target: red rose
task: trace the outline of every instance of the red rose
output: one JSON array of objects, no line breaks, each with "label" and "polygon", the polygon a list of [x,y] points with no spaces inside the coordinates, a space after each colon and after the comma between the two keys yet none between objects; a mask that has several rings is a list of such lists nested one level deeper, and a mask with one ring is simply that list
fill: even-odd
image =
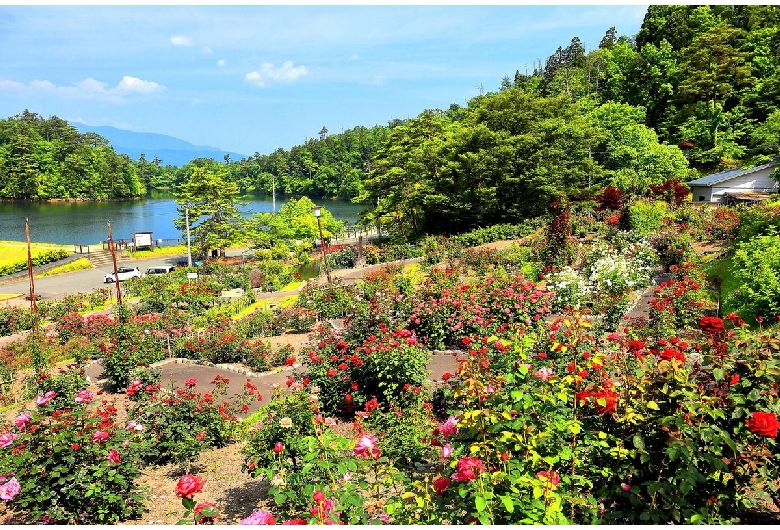
[{"label": "red rose", "polygon": [[449,372],[445,372],[442,376],[442,380],[446,381],[450,379],[452,376]]},{"label": "red rose", "polygon": [[443,477],[437,477],[433,482],[434,489],[437,493],[442,494],[443,492],[451,483],[450,479]]},{"label": "red rose", "polygon": [[201,492],[206,481],[200,477],[189,474],[186,474],[179,479],[175,489],[177,496],[182,497],[189,497],[197,493]]},{"label": "red rose", "polygon": [[711,335],[715,335],[724,332],[724,325],[723,320],[717,317],[709,316],[705,316],[700,319],[699,324],[700,328],[706,333]]},{"label": "red rose", "polygon": [[780,427],[776,414],[763,412],[753,412],[752,417],[746,420],[746,423],[749,430],[755,434],[771,438],[776,438]]}]

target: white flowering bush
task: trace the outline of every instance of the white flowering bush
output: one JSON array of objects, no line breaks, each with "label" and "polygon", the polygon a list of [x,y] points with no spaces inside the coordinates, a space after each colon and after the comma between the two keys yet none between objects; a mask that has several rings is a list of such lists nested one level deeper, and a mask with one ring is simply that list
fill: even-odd
[{"label": "white flowering bush", "polygon": [[547,290],[554,292],[555,295],[552,301],[551,311],[562,312],[568,307],[574,309],[580,309],[586,302],[588,298],[589,290],[585,280],[576,270],[569,266],[567,266],[558,271],[547,276]]},{"label": "white flowering bush", "polygon": [[653,268],[657,261],[657,257],[652,249],[644,243],[634,243],[626,246],[625,250],[619,251],[604,244],[595,245],[585,260],[583,266],[583,274],[591,288],[596,292],[603,295],[618,295],[633,290],[641,288],[649,284]]}]

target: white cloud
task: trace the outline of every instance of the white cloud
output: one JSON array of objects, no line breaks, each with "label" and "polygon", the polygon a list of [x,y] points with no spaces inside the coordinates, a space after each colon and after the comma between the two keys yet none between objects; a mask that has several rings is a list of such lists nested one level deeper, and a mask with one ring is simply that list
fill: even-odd
[{"label": "white cloud", "polygon": [[[96,79],[88,78],[84,80],[76,83],[76,87],[83,92],[99,94],[100,93],[105,92],[106,83],[95,80]],[[32,82],[41,84],[40,88],[53,89],[57,88],[51,83],[47,81],[41,82]]]},{"label": "white cloud", "polygon": [[192,46],[192,40],[188,37],[180,35],[175,35],[170,38],[171,44],[178,46]]},{"label": "white cloud", "polygon": [[225,66],[227,61],[224,59],[219,59],[217,62],[217,66],[222,67],[224,67]]},{"label": "white cloud", "polygon": [[116,90],[122,93],[137,93],[146,95],[151,94],[159,90],[162,87],[157,82],[141,80],[135,77],[128,76],[124,76],[121,82],[117,85]]},{"label": "white cloud", "polygon": [[245,76],[245,81],[256,86],[262,87],[266,86],[268,82],[276,81],[283,82],[292,82],[308,73],[306,66],[293,66],[292,61],[286,61],[279,68],[270,63],[263,63],[259,71],[248,72]]},{"label": "white cloud", "polygon": [[9,80],[0,80],[0,91],[11,91],[20,92],[31,97],[43,94],[50,96],[59,96],[69,98],[78,98],[117,102],[123,102],[130,96],[150,96],[164,91],[165,87],[155,82],[143,80],[132,76],[124,76],[120,82],[114,87],[109,87],[107,83],[91,78],[87,78],[77,82],[71,86],[59,86],[47,80],[33,80],[27,85]]},{"label": "white cloud", "polygon": [[17,82],[9,80],[0,80],[0,91],[10,90],[19,91],[23,91],[25,87],[22,83]]}]

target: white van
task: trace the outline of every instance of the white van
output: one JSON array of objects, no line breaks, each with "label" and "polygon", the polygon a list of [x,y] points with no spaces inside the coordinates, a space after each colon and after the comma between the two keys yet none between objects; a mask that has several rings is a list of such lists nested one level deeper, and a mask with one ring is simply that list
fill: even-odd
[{"label": "white van", "polygon": [[145,273],[145,276],[154,275],[165,274],[169,273],[177,267],[170,265],[162,265],[158,266],[148,267]]}]

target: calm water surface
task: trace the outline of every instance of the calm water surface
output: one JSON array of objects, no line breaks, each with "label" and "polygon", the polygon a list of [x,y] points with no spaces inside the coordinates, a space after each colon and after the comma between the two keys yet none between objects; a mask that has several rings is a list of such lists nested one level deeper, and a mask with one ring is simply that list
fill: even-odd
[{"label": "calm water surface", "polygon": [[[25,219],[29,219],[31,241],[69,245],[92,245],[108,239],[108,221],[110,221],[114,239],[131,239],[134,232],[151,232],[154,239],[177,239],[185,236],[174,227],[173,220],[178,217],[177,205],[170,195],[157,192],[144,199],[131,201],[40,203],[0,203],[0,240],[26,241],[25,228]],[[315,202],[332,213],[335,218],[353,225],[365,207],[348,202],[322,199]],[[272,198],[251,196],[241,199],[248,204],[240,208],[246,217],[258,212],[271,212],[273,208]],[[276,212],[290,199],[276,197]]]}]

